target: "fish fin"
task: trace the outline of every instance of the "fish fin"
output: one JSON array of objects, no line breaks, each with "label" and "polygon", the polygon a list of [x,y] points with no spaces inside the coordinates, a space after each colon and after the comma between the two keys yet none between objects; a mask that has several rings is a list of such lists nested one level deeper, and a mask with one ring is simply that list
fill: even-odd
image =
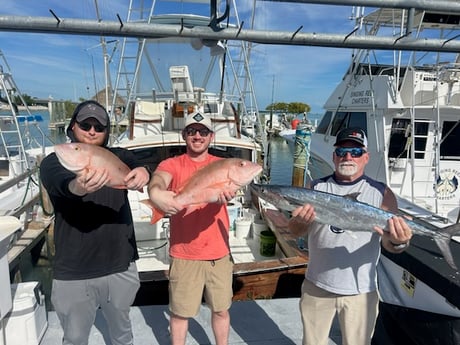
[{"label": "fish fin", "polygon": [[111,188],[116,189],[127,189],[127,186],[125,185],[113,185],[115,186],[111,186]]},{"label": "fish fin", "polygon": [[164,212],[156,208],[155,207],[150,199],[146,199],[139,201],[149,207],[152,211],[152,217],[150,223],[153,224],[157,223],[157,222],[165,216]]},{"label": "fish fin", "polygon": [[[114,185],[116,186],[111,186],[111,188],[118,189],[127,189],[127,186],[125,185]],[[145,191],[143,190],[145,189],[141,188],[137,190],[138,192],[142,193]]]},{"label": "fish fin", "polygon": [[187,206],[185,212],[183,216],[186,216],[198,209],[199,209],[207,205],[208,204],[195,204]]},{"label": "fish fin", "polygon": [[457,223],[439,230],[438,232],[444,236],[439,236],[433,237],[440,250],[444,258],[451,268],[457,271],[459,271],[454,261],[450,247],[450,241],[453,236],[460,233],[460,223]]},{"label": "fish fin", "polygon": [[355,201],[359,201],[357,200],[358,196],[362,193],[360,192],[354,192],[356,193],[351,193],[343,196],[344,198],[349,199]]},{"label": "fish fin", "polygon": [[436,243],[440,249],[442,254],[444,258],[451,268],[457,271],[458,271],[458,269],[453,259],[452,253],[449,244],[450,240],[446,238],[436,237],[434,239]]}]

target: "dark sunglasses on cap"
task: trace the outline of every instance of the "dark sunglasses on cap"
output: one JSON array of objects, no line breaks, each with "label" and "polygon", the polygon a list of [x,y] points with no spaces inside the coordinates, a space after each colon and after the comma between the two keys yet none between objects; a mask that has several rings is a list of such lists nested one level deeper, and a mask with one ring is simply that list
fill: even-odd
[{"label": "dark sunglasses on cap", "polygon": [[336,148],[334,152],[339,157],[345,157],[347,153],[350,153],[351,157],[355,158],[360,157],[365,153],[368,152],[363,148],[350,148],[338,147],[340,148]]},{"label": "dark sunglasses on cap", "polygon": [[185,129],[185,134],[186,132],[187,136],[192,136],[196,135],[197,131],[200,135],[200,136],[204,137],[208,136],[211,132],[210,130],[205,128],[201,129],[197,129],[192,127],[189,127]]},{"label": "dark sunglasses on cap", "polygon": [[88,122],[77,122],[78,125],[81,130],[88,132],[90,131],[93,126],[95,131],[95,132],[100,133],[104,132],[106,129],[106,127],[100,124],[92,124]]}]

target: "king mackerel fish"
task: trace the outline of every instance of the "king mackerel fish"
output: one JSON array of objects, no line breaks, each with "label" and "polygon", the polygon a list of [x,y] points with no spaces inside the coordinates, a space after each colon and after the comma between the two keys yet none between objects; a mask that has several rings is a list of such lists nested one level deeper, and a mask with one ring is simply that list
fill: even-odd
[{"label": "king mackerel fish", "polygon": [[[271,185],[251,184],[251,189],[256,195],[270,203],[280,210],[291,211],[307,203],[312,205],[315,209],[317,222],[334,226],[343,229],[357,231],[374,231],[373,227],[377,226],[383,229],[387,226],[388,219],[395,215],[395,214],[356,200],[359,193],[352,194],[344,196],[340,196],[320,191],[299,187],[279,185]],[[446,261],[453,269],[458,270],[453,258],[450,247],[450,243],[452,236],[460,233],[460,223],[459,223],[440,229],[433,230],[417,222],[406,220],[407,223],[411,228],[414,234],[431,237],[439,247]]]}]

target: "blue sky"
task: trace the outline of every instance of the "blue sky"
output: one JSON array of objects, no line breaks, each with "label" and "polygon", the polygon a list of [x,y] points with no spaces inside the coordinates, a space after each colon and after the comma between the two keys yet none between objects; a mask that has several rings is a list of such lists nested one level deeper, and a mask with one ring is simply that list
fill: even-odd
[{"label": "blue sky", "polygon": [[[34,97],[77,100],[81,97],[88,98],[93,96],[95,88],[100,89],[104,88],[103,57],[99,36],[87,36],[15,33],[11,32],[0,32],[0,48],[13,72],[13,76],[21,92]],[[323,113],[322,107],[329,95],[342,77],[351,59],[351,50],[347,49],[297,46],[267,45],[253,45],[253,53],[251,59],[252,72],[259,108],[263,109],[272,102],[303,102],[311,105],[311,113]],[[285,30],[294,32],[302,25],[302,32],[315,32],[348,33],[355,24],[348,19],[351,14],[351,7],[314,5],[274,2],[257,1],[255,28],[263,30]],[[70,2],[59,0],[2,0],[0,15],[42,16],[51,17],[50,8],[61,18],[75,18],[96,19],[95,0],[83,0]],[[127,14],[129,0],[97,0],[101,20],[115,20],[118,12],[123,19]],[[249,23],[251,0],[237,0],[241,20]],[[116,63],[111,63],[112,78],[115,78]]]}]

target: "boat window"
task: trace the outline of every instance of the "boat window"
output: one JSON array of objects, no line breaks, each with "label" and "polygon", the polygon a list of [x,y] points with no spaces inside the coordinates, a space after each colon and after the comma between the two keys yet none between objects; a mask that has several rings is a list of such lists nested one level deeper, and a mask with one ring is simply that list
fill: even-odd
[{"label": "boat window", "polygon": [[326,134],[327,129],[329,124],[332,117],[332,113],[331,111],[327,111],[322,118],[320,122],[315,131],[315,133],[324,134]]},{"label": "boat window", "polygon": [[353,113],[349,113],[349,115],[347,127],[358,127],[363,129],[367,136],[367,124],[366,113],[364,112],[351,112]]},{"label": "boat window", "polygon": [[366,112],[337,112],[334,118],[331,131],[331,135],[336,136],[337,132],[344,128],[353,127],[358,127],[363,129],[367,133],[367,127]]},{"label": "boat window", "polygon": [[[144,166],[148,166],[153,172],[161,161],[167,158],[177,156],[185,153],[185,146],[181,145],[176,146],[167,146],[151,148],[133,149],[132,151],[136,157]],[[243,148],[229,147],[219,147],[213,146],[209,148],[209,153],[222,158],[240,158],[248,160],[252,160],[252,150]]]},{"label": "boat window", "polygon": [[446,160],[460,160],[460,147],[458,144],[460,141],[460,121],[444,121],[442,129],[442,136],[440,148],[440,158]]},{"label": "boat window", "polygon": [[185,146],[164,146],[162,147],[150,148],[136,149],[132,150],[137,159],[144,165],[148,166],[153,172],[160,162],[169,157],[173,157],[185,153]]},{"label": "boat window", "polygon": [[[390,137],[389,150],[388,154],[390,158],[410,158],[410,141],[407,139],[411,136],[410,123],[410,119],[393,119]],[[426,148],[428,129],[428,122],[417,122],[415,125],[415,139],[414,144],[416,153],[414,158],[423,159],[425,156],[424,152]]]},{"label": "boat window", "polygon": [[207,114],[216,114],[218,111],[217,104],[215,103],[205,103],[204,106],[204,112]]},{"label": "boat window", "polygon": [[344,112],[337,112],[333,120],[331,132],[331,135],[336,136],[337,132],[340,131],[340,129],[345,128],[346,128],[346,117],[348,113]]}]

